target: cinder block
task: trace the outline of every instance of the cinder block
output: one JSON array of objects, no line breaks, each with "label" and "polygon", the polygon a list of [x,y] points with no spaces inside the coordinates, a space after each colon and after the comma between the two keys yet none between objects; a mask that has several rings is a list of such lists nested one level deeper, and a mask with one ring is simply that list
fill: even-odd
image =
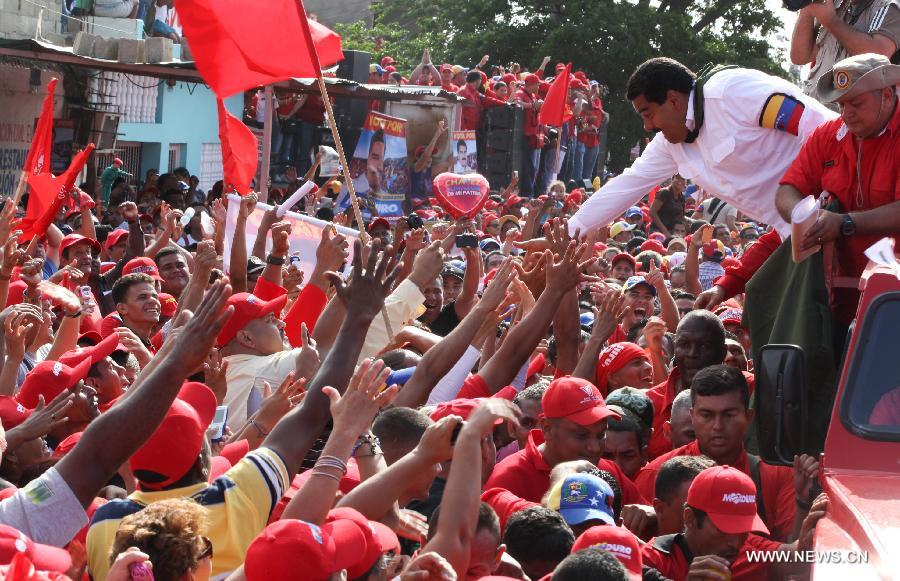
[{"label": "cinder block", "polygon": [[143,42],[144,41],[126,38],[118,39],[118,47],[117,60],[122,63],[136,64],[144,61],[141,58],[143,51]]},{"label": "cinder block", "polygon": [[193,57],[190,51],[189,46],[186,41],[182,36],[180,47],[181,52],[180,55],[180,60],[183,62],[189,62],[193,61]]},{"label": "cinder block", "polygon": [[118,55],[118,43],[117,39],[110,39],[99,37],[97,37],[94,44],[92,57],[108,60],[116,60]]},{"label": "cinder block", "polygon": [[93,56],[94,47],[97,37],[94,35],[81,31],[76,34],[74,41],[73,48],[74,54],[81,56],[86,56],[88,57]]},{"label": "cinder block", "polygon": [[96,35],[107,38],[124,38],[141,39],[143,35],[143,21],[135,19],[114,18],[100,17],[94,16],[90,20],[93,24],[91,32]]},{"label": "cinder block", "polygon": [[14,14],[8,16],[4,14],[4,18],[0,19],[0,36],[9,39],[30,39],[34,37],[36,30],[38,21],[36,17]]},{"label": "cinder block", "polygon": [[173,52],[173,40],[161,37],[154,37],[146,39],[147,63],[157,63],[168,62],[172,60]]}]

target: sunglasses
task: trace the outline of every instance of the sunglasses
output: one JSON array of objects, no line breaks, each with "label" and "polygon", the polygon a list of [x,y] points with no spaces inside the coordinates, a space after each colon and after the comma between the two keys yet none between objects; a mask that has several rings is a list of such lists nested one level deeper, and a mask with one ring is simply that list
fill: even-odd
[{"label": "sunglasses", "polygon": [[211,541],[208,537],[200,536],[200,539],[203,544],[203,549],[197,559],[199,562],[207,558],[213,559],[213,546]]}]

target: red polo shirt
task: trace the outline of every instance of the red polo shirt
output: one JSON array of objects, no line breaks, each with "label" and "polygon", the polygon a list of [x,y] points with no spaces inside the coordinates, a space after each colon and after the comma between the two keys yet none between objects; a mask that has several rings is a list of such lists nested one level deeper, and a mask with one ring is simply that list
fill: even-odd
[{"label": "red polo shirt", "polygon": [[[533,108],[524,110],[525,117],[524,134],[531,139],[531,143],[532,147],[541,147],[535,144],[535,139],[539,132],[538,111]],[[524,103],[533,105],[536,98],[523,89],[519,89],[515,95],[515,99]]]},{"label": "red polo shirt", "polygon": [[[648,447],[648,457],[652,460],[672,450],[671,438],[664,433],[664,423],[670,420],[672,404],[679,391],[677,388],[680,377],[680,372],[676,366],[671,372],[667,380],[649,389],[645,393],[650,399],[654,407],[653,432]],[[754,390],[755,380],[753,374],[743,371],[744,376],[747,381],[751,396]]]},{"label": "red polo shirt", "polygon": [[592,111],[582,114],[582,119],[583,123],[582,128],[578,135],[578,140],[588,148],[598,147],[600,142],[599,135],[599,130],[602,118],[602,113],[591,110]]},{"label": "red polo shirt", "polygon": [[[824,191],[830,192],[840,203],[842,213],[863,211],[887,205],[900,199],[900,105],[896,105],[894,113],[885,129],[879,136],[861,141],[848,131],[841,117],[824,123],[813,132],[779,183],[792,186],[803,194],[817,196]],[[835,242],[837,276],[859,277],[869,261],[863,251],[884,236],[880,235],[839,236]],[[851,321],[855,313],[859,294],[855,289],[847,289],[851,292],[835,293],[832,306],[837,317],[845,323]],[[857,157],[861,147],[861,176],[857,172]]]},{"label": "red polo shirt", "polygon": [[[784,466],[775,466],[760,462],[759,472],[762,488],[763,504],[765,508],[765,522],[775,539],[786,540],[792,533],[796,511],[792,470]],[[635,479],[635,483],[640,493],[645,497],[651,499],[655,497],[655,484],[657,473],[664,462],[673,457],[680,456],[698,456],[703,455],[697,440],[657,458],[643,467]],[[734,467],[751,476],[748,457],[746,451],[742,451],[741,455]]]},{"label": "red polo shirt", "polygon": [[490,96],[483,95],[478,91],[467,84],[457,91],[457,94],[466,98],[468,102],[462,107],[462,111],[461,130],[480,130],[482,126],[483,109],[489,107],[495,107],[507,105],[505,102]]},{"label": "red polo shirt", "polygon": [[[527,501],[539,502],[549,488],[551,468],[537,447],[545,441],[541,430],[531,430],[526,448],[506,458],[496,465],[484,488],[485,490],[493,488],[502,488]],[[603,458],[593,463],[600,469],[609,471],[616,479],[622,490],[622,504],[647,504],[635,485],[619,468],[616,464]]]},{"label": "red polo shirt", "polygon": [[[659,571],[662,575],[675,581],[684,581],[687,577],[688,571],[693,558],[692,554],[684,552],[683,548],[689,551],[685,542],[672,542],[672,537],[683,539],[683,534],[654,538],[642,546],[641,552],[644,565],[654,568]],[[750,563],[747,558],[747,551],[776,551],[780,545],[751,533],[741,548],[739,557],[731,564],[732,581],[755,581],[767,578],[768,565],[758,561]]]}]

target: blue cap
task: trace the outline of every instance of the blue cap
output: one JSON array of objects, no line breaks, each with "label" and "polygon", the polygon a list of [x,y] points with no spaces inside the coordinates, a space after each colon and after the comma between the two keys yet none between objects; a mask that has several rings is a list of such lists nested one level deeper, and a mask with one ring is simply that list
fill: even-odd
[{"label": "blue cap", "polygon": [[416,369],[416,366],[406,368],[392,371],[385,380],[386,385],[389,386],[396,384],[402,386],[411,378]]},{"label": "blue cap", "polygon": [[584,312],[586,313],[581,313],[579,317],[581,326],[592,326],[594,322],[594,317],[593,313],[589,312]]},{"label": "blue cap", "polygon": [[644,276],[637,275],[628,278],[623,286],[623,292],[630,290],[636,286],[640,284],[646,285],[651,291],[654,296],[656,296],[657,292],[656,288],[652,285],[646,281]]},{"label": "blue cap", "polygon": [[627,209],[624,215],[626,219],[633,216],[639,216],[643,217],[643,213],[640,208],[636,206],[633,206]]},{"label": "blue cap", "polygon": [[599,520],[609,525],[615,525],[614,514],[612,509],[614,493],[607,482],[595,475],[583,473],[579,473],[568,476],[559,484],[552,489],[548,501],[549,507],[557,510],[570,526],[578,525],[591,520]]},{"label": "blue cap", "polygon": [[485,252],[489,252],[488,247],[492,245],[496,246],[495,250],[501,250],[502,246],[499,241],[494,238],[490,237],[486,237],[479,242],[479,246],[481,250]]}]

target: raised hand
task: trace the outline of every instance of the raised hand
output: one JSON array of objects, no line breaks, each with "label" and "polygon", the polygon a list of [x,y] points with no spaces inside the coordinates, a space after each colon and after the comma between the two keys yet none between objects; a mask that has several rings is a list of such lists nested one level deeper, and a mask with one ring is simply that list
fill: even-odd
[{"label": "raised hand", "polygon": [[63,390],[46,406],[43,395],[39,395],[39,402],[26,420],[16,428],[26,441],[47,435],[55,428],[64,424],[68,421],[66,411],[74,404],[75,394],[69,390]]},{"label": "raised hand", "polygon": [[598,302],[598,307],[594,309],[594,321],[591,335],[607,338],[612,335],[616,328],[620,323],[630,307],[624,307],[625,294],[610,292],[605,294],[602,301]]},{"label": "raised hand", "polygon": [[506,420],[514,426],[518,426],[521,415],[519,408],[510,401],[500,398],[484,398],[476,409],[470,415],[463,427],[463,431],[472,432],[484,437],[492,433],[497,419]]},{"label": "raised hand", "polygon": [[795,456],[793,463],[793,483],[797,500],[804,503],[809,502],[810,491],[817,478],[818,474],[819,463],[813,456],[805,455]]},{"label": "raised hand", "polygon": [[13,268],[23,262],[26,256],[24,250],[18,248],[18,238],[23,233],[17,229],[9,238],[3,246],[3,262],[0,268],[0,275],[8,280],[11,276]]},{"label": "raised hand", "polygon": [[346,237],[338,232],[332,227],[325,227],[322,232],[320,243],[316,251],[316,262],[317,269],[324,271],[338,271],[346,260],[349,255],[349,244]]},{"label": "raised hand", "polygon": [[184,326],[174,350],[168,357],[177,361],[184,369],[193,370],[198,369],[205,361],[220,331],[234,311],[234,306],[225,306],[232,291],[227,279],[219,279],[209,289],[194,314]]},{"label": "raised hand", "polygon": [[16,231],[21,221],[15,217],[16,205],[11,202],[13,201],[7,201],[0,213],[0,244],[6,244],[10,237],[11,233]]},{"label": "raised hand", "polygon": [[222,357],[218,349],[214,349],[210,351],[207,361],[203,364],[204,382],[215,395],[219,406],[224,402],[227,391],[227,383],[226,379],[228,364]]},{"label": "raised hand", "polygon": [[347,309],[348,314],[353,313],[364,318],[373,319],[381,309],[392,288],[399,271],[393,249],[389,244],[382,253],[380,250],[381,242],[375,239],[369,243],[370,249],[365,270],[362,264],[363,247],[358,239],[354,245],[352,280],[347,284],[336,272],[331,271],[326,274],[334,287],[338,297]]},{"label": "raised hand", "polygon": [[345,434],[352,434],[358,436],[368,429],[378,410],[390,403],[399,388],[395,384],[380,392],[391,370],[382,360],[365,359],[357,368],[343,396],[335,388],[328,386],[323,387],[323,391],[330,399],[330,408],[335,430]]},{"label": "raised hand", "polygon": [[449,415],[434,423],[425,430],[419,443],[411,453],[421,455],[431,465],[451,459],[453,454],[452,436],[457,426],[463,421],[461,417],[454,415]]},{"label": "raised hand", "polygon": [[553,256],[549,251],[545,252],[545,259],[547,263],[546,274],[547,289],[564,293],[576,287],[582,280],[582,272],[590,263],[594,259],[590,258],[584,262],[580,262],[582,258],[587,252],[587,247],[584,243],[580,245],[572,239],[568,244],[566,249],[559,262],[555,261]]},{"label": "raised hand", "polygon": [[291,230],[291,222],[283,221],[272,224],[271,231],[272,239],[273,243],[272,248],[272,254],[278,256],[286,256],[289,251],[289,237]]},{"label": "raised hand", "polygon": [[307,380],[302,377],[295,381],[295,372],[291,371],[287,376],[278,389],[273,392],[269,383],[264,381],[264,398],[254,419],[261,424],[267,430],[271,430],[280,419],[292,409],[301,403],[305,396],[305,387]]},{"label": "raised hand", "polygon": [[[6,316],[3,322],[4,338],[7,360],[7,364],[14,362],[20,363],[24,358],[26,345],[25,344],[25,339],[35,324],[32,317],[23,312],[14,312]],[[28,323],[28,319],[32,319],[32,322]]]},{"label": "raised hand", "polygon": [[[119,210],[122,216],[126,221],[130,222],[134,222],[138,220],[139,214],[138,208],[135,203],[130,201],[126,201],[119,205]],[[87,199],[90,199],[89,195]],[[84,197],[82,195],[82,200]]]},{"label": "raised hand", "polygon": [[485,289],[480,300],[480,305],[492,310],[496,309],[504,299],[511,283],[522,283],[517,277],[517,272],[514,268],[514,260],[507,258],[501,265],[490,282]]},{"label": "raised hand", "polygon": [[226,200],[223,198],[217,198],[212,202],[211,209],[211,214],[215,222],[220,225],[225,223],[227,219],[227,213]]},{"label": "raised hand", "polygon": [[544,253],[529,254],[522,265],[516,264],[519,279],[523,281],[529,288],[533,296],[538,297],[544,290],[547,281],[546,268],[548,262]]},{"label": "raised hand", "polygon": [[318,369],[320,364],[320,359],[316,343],[310,336],[307,328],[306,323],[301,323],[301,347],[296,358],[295,369],[299,377],[313,377]]},{"label": "raised hand", "polygon": [[417,555],[400,575],[400,581],[457,581],[457,576],[453,568],[447,560],[439,554],[435,552],[425,552]]},{"label": "raised hand", "polygon": [[33,259],[28,259],[22,267],[20,273],[20,280],[24,281],[30,288],[35,288],[42,279],[42,275],[43,259],[37,258],[31,258]]},{"label": "raised hand", "polygon": [[667,329],[666,324],[660,317],[655,316],[651,316],[648,320],[643,330],[643,335],[646,340],[648,345],[652,348],[658,350],[662,349],[662,341]]},{"label": "raised hand", "polygon": [[218,255],[216,252],[214,243],[209,240],[204,240],[197,244],[194,260],[194,273],[200,272],[203,273],[208,277],[209,273],[215,268],[218,260]]},{"label": "raised hand", "polygon": [[255,192],[251,192],[250,194],[241,198],[238,216],[238,220],[245,220],[254,210],[257,204],[258,198]]},{"label": "raised hand", "polygon": [[422,289],[437,278],[441,271],[443,264],[445,253],[440,241],[435,241],[417,254],[413,263],[413,267],[409,279]]},{"label": "raised hand", "polygon": [[149,363],[153,356],[143,343],[131,329],[127,327],[118,327],[115,330],[119,338],[119,342],[132,354],[133,354],[142,368]]},{"label": "raised hand", "polygon": [[71,316],[76,316],[82,309],[81,299],[71,291],[63,287],[47,281],[40,281],[36,288],[40,291],[42,295],[51,299],[54,305],[61,307],[65,313]]}]

